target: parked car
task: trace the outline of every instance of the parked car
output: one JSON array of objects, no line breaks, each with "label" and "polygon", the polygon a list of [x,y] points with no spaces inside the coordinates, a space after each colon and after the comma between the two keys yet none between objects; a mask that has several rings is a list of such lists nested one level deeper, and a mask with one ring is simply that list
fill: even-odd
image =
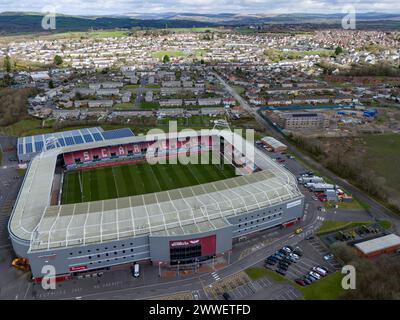
[{"label": "parked car", "polygon": [[317,279],[313,277],[308,274],[305,276],[305,280],[306,279],[311,283],[315,282],[316,280],[317,282]]},{"label": "parked car", "polygon": [[327,271],[326,270],[321,268],[322,267],[313,267],[313,271],[314,271],[324,277],[325,276],[327,275]]},{"label": "parked car", "polygon": [[305,239],[308,240],[312,240],[316,237],[313,236],[309,236]]},{"label": "parked car", "polygon": [[231,296],[228,294],[230,293],[224,292],[223,295],[222,295],[225,300],[232,300]]},{"label": "parked car", "polygon": [[292,246],[288,245],[286,246],[284,246],[283,249],[286,250],[288,249],[290,253],[291,252],[295,250],[294,249]]},{"label": "parked car", "polygon": [[276,261],[280,261],[284,259],[285,258],[280,255],[275,255],[274,257],[278,260]]},{"label": "parked car", "polygon": [[301,228],[297,228],[299,229],[296,229],[295,233],[298,234],[302,233],[303,231],[303,229]]},{"label": "parked car", "polygon": [[281,269],[277,269],[276,272],[284,276],[286,275],[286,271]]},{"label": "parked car", "polygon": [[309,275],[313,277],[317,280],[319,280],[321,277],[318,273],[311,271],[310,270]]},{"label": "parked car", "polygon": [[302,251],[300,249],[296,249],[292,252],[295,254],[299,256],[300,258],[303,254]]},{"label": "parked car", "polygon": [[291,257],[296,260],[296,261],[300,259],[300,258],[297,254],[293,253],[290,253],[290,257]]},{"label": "parked car", "polygon": [[300,285],[301,286],[305,286],[306,284],[304,280],[302,279],[298,279],[300,278],[294,280],[295,282],[296,283]]},{"label": "parked car", "polygon": [[282,248],[281,250],[280,248],[278,252],[284,255],[285,256],[289,253],[291,252],[289,251],[288,251]]},{"label": "parked car", "polygon": [[317,267],[323,270],[327,273],[330,271],[326,268],[321,266],[319,266]]},{"label": "parked car", "polygon": [[323,257],[324,259],[324,260],[328,261],[334,258],[334,255],[332,254],[328,254]]},{"label": "parked car", "polygon": [[283,264],[281,264],[277,267],[280,269],[286,272],[288,270],[288,266]]},{"label": "parked car", "polygon": [[276,264],[276,261],[268,260],[266,260],[265,263],[265,267],[272,266]]},{"label": "parked car", "polygon": [[310,281],[307,277],[303,277],[303,279],[302,279],[306,285],[308,285],[312,283],[312,281]]},{"label": "parked car", "polygon": [[140,275],[140,268],[139,264],[135,263],[131,269],[132,276],[136,278],[138,278]]}]

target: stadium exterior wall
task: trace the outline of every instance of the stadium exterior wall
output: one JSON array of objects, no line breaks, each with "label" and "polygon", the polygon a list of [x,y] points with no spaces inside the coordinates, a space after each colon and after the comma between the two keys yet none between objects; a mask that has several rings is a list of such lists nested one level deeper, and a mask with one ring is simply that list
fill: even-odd
[{"label": "stadium exterior wall", "polygon": [[33,252],[29,252],[29,242],[21,240],[11,234],[13,247],[17,255],[29,258],[33,278],[40,278],[44,275],[42,271],[43,266],[48,265],[54,266],[57,275],[67,275],[76,272],[95,270],[121,264],[132,263],[145,260],[150,260],[154,263],[160,262],[164,265],[170,265],[170,242],[202,238],[215,235],[216,241],[215,255],[220,255],[232,249],[233,239],[284,224],[286,222],[298,219],[303,215],[304,197],[300,198],[249,212],[245,214],[234,216],[227,219],[231,225],[214,231],[178,236],[158,236],[144,235],[140,237],[128,238],[96,244]]}]

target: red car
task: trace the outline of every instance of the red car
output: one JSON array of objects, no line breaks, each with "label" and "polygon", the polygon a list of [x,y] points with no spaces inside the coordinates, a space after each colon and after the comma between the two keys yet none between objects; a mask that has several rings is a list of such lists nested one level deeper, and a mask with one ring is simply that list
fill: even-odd
[{"label": "red car", "polygon": [[295,279],[295,281],[298,285],[303,286],[307,285],[306,284],[302,279]]}]

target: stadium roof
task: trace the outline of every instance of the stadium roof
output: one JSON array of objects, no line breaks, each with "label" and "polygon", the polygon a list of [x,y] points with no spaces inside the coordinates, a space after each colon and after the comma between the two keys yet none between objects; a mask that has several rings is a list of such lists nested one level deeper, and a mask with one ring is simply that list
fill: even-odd
[{"label": "stadium roof", "polygon": [[[57,154],[79,150],[83,147],[74,145],[42,152],[32,160],[16,203],[10,222],[10,230],[16,237],[31,242],[30,251],[89,244],[148,234],[154,236],[177,235],[190,234],[209,231],[229,226],[228,217],[274,204],[302,197],[294,176],[259,150],[254,148],[256,165],[263,170],[252,174],[195,186],[154,193],[122,198],[91,202],[56,206],[50,206],[50,195],[54,172],[51,168],[55,169]],[[90,143],[85,148],[93,148],[117,144],[123,144],[145,141],[147,136],[138,136]],[[228,142],[233,142],[232,133],[215,130],[214,134],[222,135]],[[196,136],[196,132],[189,134],[187,132],[177,136]],[[158,135],[152,135],[150,139],[156,139]]]},{"label": "stadium roof", "polygon": [[62,147],[107,140],[118,138],[134,136],[133,132],[128,128],[105,131],[99,127],[95,127],[93,128],[86,128],[68,131],[37,135],[18,138],[17,146],[18,158],[20,159],[25,155],[34,154],[47,150]]}]

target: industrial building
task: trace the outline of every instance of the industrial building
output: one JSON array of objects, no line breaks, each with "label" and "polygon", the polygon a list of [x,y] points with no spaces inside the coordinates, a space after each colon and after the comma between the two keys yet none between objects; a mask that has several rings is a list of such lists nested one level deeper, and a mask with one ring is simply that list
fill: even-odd
[{"label": "industrial building", "polygon": [[[143,153],[139,146],[144,143],[152,144],[164,141],[157,135],[118,137],[111,139],[101,139],[79,143],[70,143],[50,149],[44,149],[31,160],[10,219],[8,229],[15,253],[20,257],[28,259],[33,277],[38,281],[43,277],[42,268],[46,265],[53,265],[60,280],[85,272],[92,272],[119,265],[144,262],[167,266],[178,264],[187,265],[209,260],[230,251],[234,242],[243,237],[269,228],[299,221],[303,215],[304,197],[298,188],[296,178],[289,172],[240,136],[228,131],[211,130],[207,137],[211,142],[207,148],[220,151],[221,140],[232,148],[252,148],[254,156],[241,159],[251,171],[229,179],[194,186],[147,194],[97,201],[61,205],[52,203],[55,181],[55,171],[60,169],[59,163],[63,163],[65,154],[88,151],[101,148],[117,148],[122,151],[129,144],[134,151],[105,157],[104,161],[131,160],[136,160],[136,151]],[[203,137],[203,132],[168,133],[168,139],[184,140]],[[75,159],[75,166],[84,166],[87,160],[91,165],[103,162],[100,158],[87,159]],[[169,147],[164,150],[157,150],[168,156],[176,151]],[[170,141],[165,141],[168,146]]]},{"label": "industrial building", "polygon": [[293,112],[289,113],[283,113],[279,114],[280,118],[277,122],[283,128],[288,130],[295,129],[317,129],[329,127],[329,119],[324,115],[319,113],[303,112]]},{"label": "industrial building", "polygon": [[261,142],[267,147],[271,149],[271,151],[276,152],[283,152],[287,151],[287,146],[278,140],[272,137],[268,136],[261,138]]},{"label": "industrial building", "polygon": [[400,237],[394,234],[389,234],[384,236],[370,240],[362,242],[357,243],[353,246],[358,250],[359,254],[365,257],[370,258],[378,256],[385,253],[391,253],[395,252],[400,249]]}]

